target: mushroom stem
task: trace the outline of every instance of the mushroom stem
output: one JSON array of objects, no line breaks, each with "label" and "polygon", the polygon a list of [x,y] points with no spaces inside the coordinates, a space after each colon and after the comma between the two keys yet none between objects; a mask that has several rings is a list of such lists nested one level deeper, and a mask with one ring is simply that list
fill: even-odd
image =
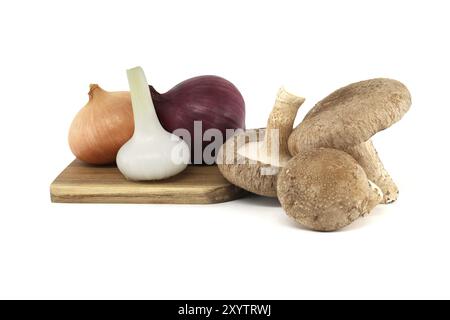
[{"label": "mushroom stem", "polygon": [[274,106],[268,119],[266,132],[265,134],[264,143],[268,157],[273,152],[278,151],[281,157],[286,156],[290,156],[288,149],[288,139],[293,129],[293,124],[299,107],[304,103],[305,99],[287,92],[284,87],[281,87],[278,92]]},{"label": "mushroom stem", "polygon": [[370,180],[368,180],[369,186],[371,190],[371,192],[369,196],[368,202],[366,206],[366,212],[363,212],[363,215],[370,213],[370,211],[374,208],[379,204],[383,202],[383,196],[384,196],[382,191],[375,183]]},{"label": "mushroom stem", "polygon": [[371,140],[346,149],[345,151],[349,154],[359,163],[366,173],[367,177],[382,190],[384,196],[382,202],[386,204],[396,201],[398,196],[398,188],[384,167]]}]

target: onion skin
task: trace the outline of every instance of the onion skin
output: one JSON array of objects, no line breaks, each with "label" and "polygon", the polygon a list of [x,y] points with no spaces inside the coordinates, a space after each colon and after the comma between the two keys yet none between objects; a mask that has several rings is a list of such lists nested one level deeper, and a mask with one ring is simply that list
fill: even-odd
[{"label": "onion skin", "polygon": [[69,145],[74,155],[79,159],[85,162],[98,165],[114,163],[118,150],[133,136],[134,128],[133,115],[131,105],[131,100],[129,92],[108,92],[104,90],[97,85],[90,85],[89,98],[89,102],[78,112],[71,125],[69,132]]},{"label": "onion skin", "polygon": [[[191,78],[180,83],[167,92],[162,94],[158,93],[151,85],[150,88],[152,97],[158,117],[162,125],[168,132],[172,132],[177,129],[182,128],[188,130],[191,136],[191,162],[194,162],[194,121],[202,121],[202,138],[204,132],[209,129],[214,128],[220,130],[223,136],[224,142],[226,138],[226,129],[245,129],[245,102],[240,92],[232,83],[227,80],[217,76],[206,75]],[[203,141],[202,146],[202,151],[211,141]]]}]

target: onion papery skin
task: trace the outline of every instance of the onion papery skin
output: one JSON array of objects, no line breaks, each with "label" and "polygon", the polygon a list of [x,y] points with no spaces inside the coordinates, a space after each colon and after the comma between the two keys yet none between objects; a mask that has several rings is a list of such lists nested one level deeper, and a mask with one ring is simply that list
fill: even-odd
[{"label": "onion papery skin", "polygon": [[[194,125],[194,121],[201,121],[202,123],[202,137],[196,137],[201,139],[206,130],[213,128],[220,130],[222,134],[224,143],[226,138],[226,129],[245,129],[245,102],[240,92],[232,83],[227,80],[217,76],[206,75],[191,78],[180,83],[167,92],[162,94],[158,93],[151,85],[150,87],[151,93],[158,117],[162,125],[167,131],[172,133],[177,129],[183,128],[189,131],[191,139],[191,163],[194,163]],[[207,145],[212,141],[202,141],[202,152]]]},{"label": "onion papery skin", "polygon": [[68,138],[70,147],[74,155],[79,159],[90,164],[101,165],[114,163],[119,149],[132,137],[134,130],[133,114],[131,106],[131,100],[129,92],[109,92],[104,90],[97,85],[91,85],[89,93],[89,101],[78,113],[75,117],[71,125]]}]

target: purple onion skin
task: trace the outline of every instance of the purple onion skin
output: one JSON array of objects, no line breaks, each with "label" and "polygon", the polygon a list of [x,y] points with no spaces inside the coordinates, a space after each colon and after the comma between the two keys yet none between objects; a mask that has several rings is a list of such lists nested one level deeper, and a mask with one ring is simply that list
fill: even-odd
[{"label": "purple onion skin", "polygon": [[[202,138],[204,132],[210,128],[214,128],[221,131],[225,143],[226,135],[226,129],[245,129],[245,102],[240,92],[232,83],[227,80],[217,76],[206,75],[191,78],[180,83],[167,92],[162,94],[158,93],[151,85],[150,89],[152,97],[158,117],[162,125],[167,131],[172,133],[176,129],[183,128],[188,130],[191,136],[191,162],[194,163],[194,121],[202,121]],[[202,152],[207,145],[212,141],[202,141]]]}]

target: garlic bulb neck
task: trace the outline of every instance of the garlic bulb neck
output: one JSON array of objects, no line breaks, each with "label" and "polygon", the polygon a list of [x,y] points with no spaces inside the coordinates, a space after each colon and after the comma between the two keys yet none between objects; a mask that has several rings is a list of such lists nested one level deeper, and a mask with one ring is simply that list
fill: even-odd
[{"label": "garlic bulb neck", "polygon": [[135,134],[147,135],[155,134],[164,130],[160,123],[156,113],[146,77],[142,68],[138,67],[126,71],[129,82],[132,105],[135,125]]}]

